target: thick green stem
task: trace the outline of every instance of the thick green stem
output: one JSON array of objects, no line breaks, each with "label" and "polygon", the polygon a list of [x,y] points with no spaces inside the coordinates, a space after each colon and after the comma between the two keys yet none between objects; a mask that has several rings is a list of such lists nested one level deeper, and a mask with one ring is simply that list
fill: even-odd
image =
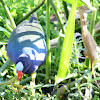
[{"label": "thick green stem", "polygon": [[67,2],[66,2],[62,0],[62,2],[64,7],[64,11],[67,21],[68,19],[69,13],[67,7]]},{"label": "thick green stem", "polygon": [[19,20],[16,25],[17,25],[27,18],[34,12],[38,9],[44,4],[45,0],[42,0],[42,2],[32,10]]},{"label": "thick green stem", "polygon": [[[92,11],[91,19],[90,28],[90,32],[93,37],[94,35],[95,25],[96,15],[96,11]],[[94,6],[94,1],[92,0],[91,1],[92,6]]]},{"label": "thick green stem", "polygon": [[91,19],[90,32],[93,37],[94,35],[95,25],[96,15],[96,11],[92,11]]},{"label": "thick green stem", "polygon": [[50,0],[52,6],[58,19],[59,23],[60,23],[63,34],[65,34],[65,28],[63,24],[62,18],[61,18],[59,13],[56,8],[52,0]]},{"label": "thick green stem", "polygon": [[46,7],[46,34],[47,48],[47,52],[46,65],[46,83],[50,81],[51,71],[51,52],[50,47],[51,49],[50,44],[50,9],[49,0],[47,0]]},{"label": "thick green stem", "polygon": [[16,26],[15,22],[14,21],[8,8],[3,1],[4,0],[0,0],[7,14],[10,21],[13,28],[13,30]]}]

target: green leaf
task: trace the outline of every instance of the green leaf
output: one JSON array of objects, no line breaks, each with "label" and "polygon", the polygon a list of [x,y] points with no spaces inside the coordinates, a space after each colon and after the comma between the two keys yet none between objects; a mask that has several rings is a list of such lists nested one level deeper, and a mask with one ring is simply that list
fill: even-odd
[{"label": "green leaf", "polygon": [[46,84],[42,87],[49,87],[56,86],[54,84]]},{"label": "green leaf", "polygon": [[80,0],[64,0],[65,1],[68,3],[73,4],[77,1],[77,7],[79,7],[85,4]]},{"label": "green leaf", "polygon": [[43,83],[35,85],[34,89],[38,89],[44,86],[44,84]]},{"label": "green leaf", "polygon": [[94,11],[96,11],[96,8],[92,7],[91,2],[90,4],[90,0],[81,0],[88,8]]},{"label": "green leaf", "polygon": [[77,1],[77,7],[79,7],[83,5],[85,5],[90,9],[94,11],[96,11],[96,8],[92,7],[91,2],[90,4],[90,0],[64,0],[65,1],[68,3],[73,4]]},{"label": "green leaf", "polygon": [[21,90],[21,92],[26,94],[26,93],[30,95],[29,91],[25,89]]},{"label": "green leaf", "polygon": [[97,77],[93,79],[92,82],[100,80],[100,77]]},{"label": "green leaf", "polygon": [[77,0],[72,6],[72,8],[69,16],[68,23],[67,28],[66,26],[66,31],[64,40],[61,54],[60,62],[58,72],[56,77],[55,78],[55,82],[57,83],[63,80],[66,76],[67,74],[68,76],[69,70],[69,65],[70,57],[72,52],[73,40],[74,36],[73,38],[74,34],[75,26],[75,12],[77,4]]},{"label": "green leaf", "polygon": [[7,30],[4,28],[0,26],[0,31],[4,32],[7,37],[9,38],[11,33]]},{"label": "green leaf", "polygon": [[62,0],[64,1],[68,2],[66,3],[74,4],[76,0]]}]

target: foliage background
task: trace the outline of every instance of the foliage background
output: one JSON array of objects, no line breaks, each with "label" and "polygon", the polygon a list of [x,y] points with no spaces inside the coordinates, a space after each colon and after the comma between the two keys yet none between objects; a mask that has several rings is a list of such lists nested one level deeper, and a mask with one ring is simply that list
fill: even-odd
[{"label": "foliage background", "polygon": [[[81,37],[74,39],[73,50],[70,61],[70,73],[66,80],[58,85],[58,89],[66,83],[68,83],[68,84],[66,87],[66,91],[64,95],[66,96],[63,96],[69,100],[80,99],[87,97],[86,96],[86,92],[88,91],[90,96],[89,95],[90,99],[91,97],[93,98],[93,100],[99,100],[100,90],[93,82],[92,75],[90,69],[90,68],[85,65],[84,60],[79,58],[81,56],[83,56],[82,51],[83,50],[84,50]],[[54,85],[55,80],[54,79],[58,69],[61,52],[62,49],[63,37],[62,37],[59,39],[58,46],[59,47],[51,49],[51,78],[52,76],[51,83],[53,84],[46,84],[45,86],[45,70],[46,66],[45,62],[37,71],[36,84],[35,90],[36,88],[36,93],[35,97],[37,100],[45,99],[43,100],[48,99],[52,100],[56,98],[56,95],[51,96],[51,92]],[[18,21],[18,20],[28,13],[31,10],[43,0],[4,0],[5,3],[8,7],[15,22],[16,24]],[[22,84],[22,85],[26,87],[25,89],[21,89],[12,85],[6,85],[8,84],[0,85],[0,99],[14,100],[21,99],[33,99],[33,96],[31,95],[30,86],[30,81],[27,82]],[[2,66],[6,61],[8,57],[7,55],[6,48],[9,37],[7,34],[9,32],[1,31],[0,32],[0,66],[2,69]],[[1,3],[0,4],[0,26],[7,30],[7,31],[11,32],[13,29],[8,18],[7,19],[7,15]],[[7,81],[11,79],[15,76],[16,76],[16,71],[15,66],[13,63],[11,66],[6,68],[3,72],[0,73],[0,81]],[[36,11],[38,19],[43,28],[44,32],[46,32],[46,3]],[[58,21],[57,21],[53,23],[50,23],[50,39],[53,39],[59,36],[60,29],[61,29],[60,25]],[[96,18],[95,22],[96,24],[99,22],[100,18],[100,11],[98,7],[100,6],[100,2],[96,0],[94,0],[94,7],[98,9],[96,14]],[[54,3],[56,5],[57,9],[59,12],[63,12],[64,10],[62,3],[63,2],[59,0],[55,0]],[[77,32],[81,33],[81,29],[80,22],[77,18],[75,25],[75,32]],[[88,28],[90,28],[91,20],[91,13],[88,13]],[[100,69],[98,65],[96,68],[95,66],[96,74],[99,78],[100,76]],[[50,15],[54,14],[54,11],[50,4]],[[22,79],[23,80],[31,76],[29,75],[24,75]],[[68,10],[70,11],[71,8],[71,4],[68,4]],[[99,46],[99,39],[96,40]],[[92,93],[94,96],[92,97],[91,90],[93,90]],[[57,28],[57,30],[54,29],[55,25]],[[66,23],[64,19],[63,18],[63,22]],[[72,84],[73,85],[68,85],[70,84]],[[95,34],[94,38],[96,36]],[[17,83],[17,81],[14,82]],[[74,82],[74,84],[71,83]]]}]

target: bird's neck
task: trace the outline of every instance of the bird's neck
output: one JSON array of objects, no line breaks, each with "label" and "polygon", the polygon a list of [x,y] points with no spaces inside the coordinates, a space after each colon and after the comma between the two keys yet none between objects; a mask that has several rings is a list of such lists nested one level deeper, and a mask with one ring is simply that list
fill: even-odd
[{"label": "bird's neck", "polygon": [[18,58],[16,62],[17,65],[18,62],[22,62],[22,63],[24,66],[25,67],[29,66],[31,62],[30,58],[28,54],[21,54]]},{"label": "bird's neck", "polygon": [[35,60],[35,56],[32,54],[21,54],[18,58],[16,62],[16,65],[19,61],[20,63],[21,61],[24,66],[23,72],[25,73],[30,67],[31,65],[31,60]]}]

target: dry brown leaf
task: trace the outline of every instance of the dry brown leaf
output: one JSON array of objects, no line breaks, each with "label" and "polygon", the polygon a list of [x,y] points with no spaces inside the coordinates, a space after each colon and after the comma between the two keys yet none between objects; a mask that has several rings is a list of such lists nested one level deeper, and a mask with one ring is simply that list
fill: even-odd
[{"label": "dry brown leaf", "polygon": [[98,59],[98,53],[96,49],[97,47],[97,45],[94,39],[87,28],[87,15],[86,11],[85,6],[81,6],[80,8],[79,6],[79,11],[81,24],[82,30],[82,37],[83,43],[87,51],[88,58],[89,58],[91,62],[92,62],[97,59]]}]

